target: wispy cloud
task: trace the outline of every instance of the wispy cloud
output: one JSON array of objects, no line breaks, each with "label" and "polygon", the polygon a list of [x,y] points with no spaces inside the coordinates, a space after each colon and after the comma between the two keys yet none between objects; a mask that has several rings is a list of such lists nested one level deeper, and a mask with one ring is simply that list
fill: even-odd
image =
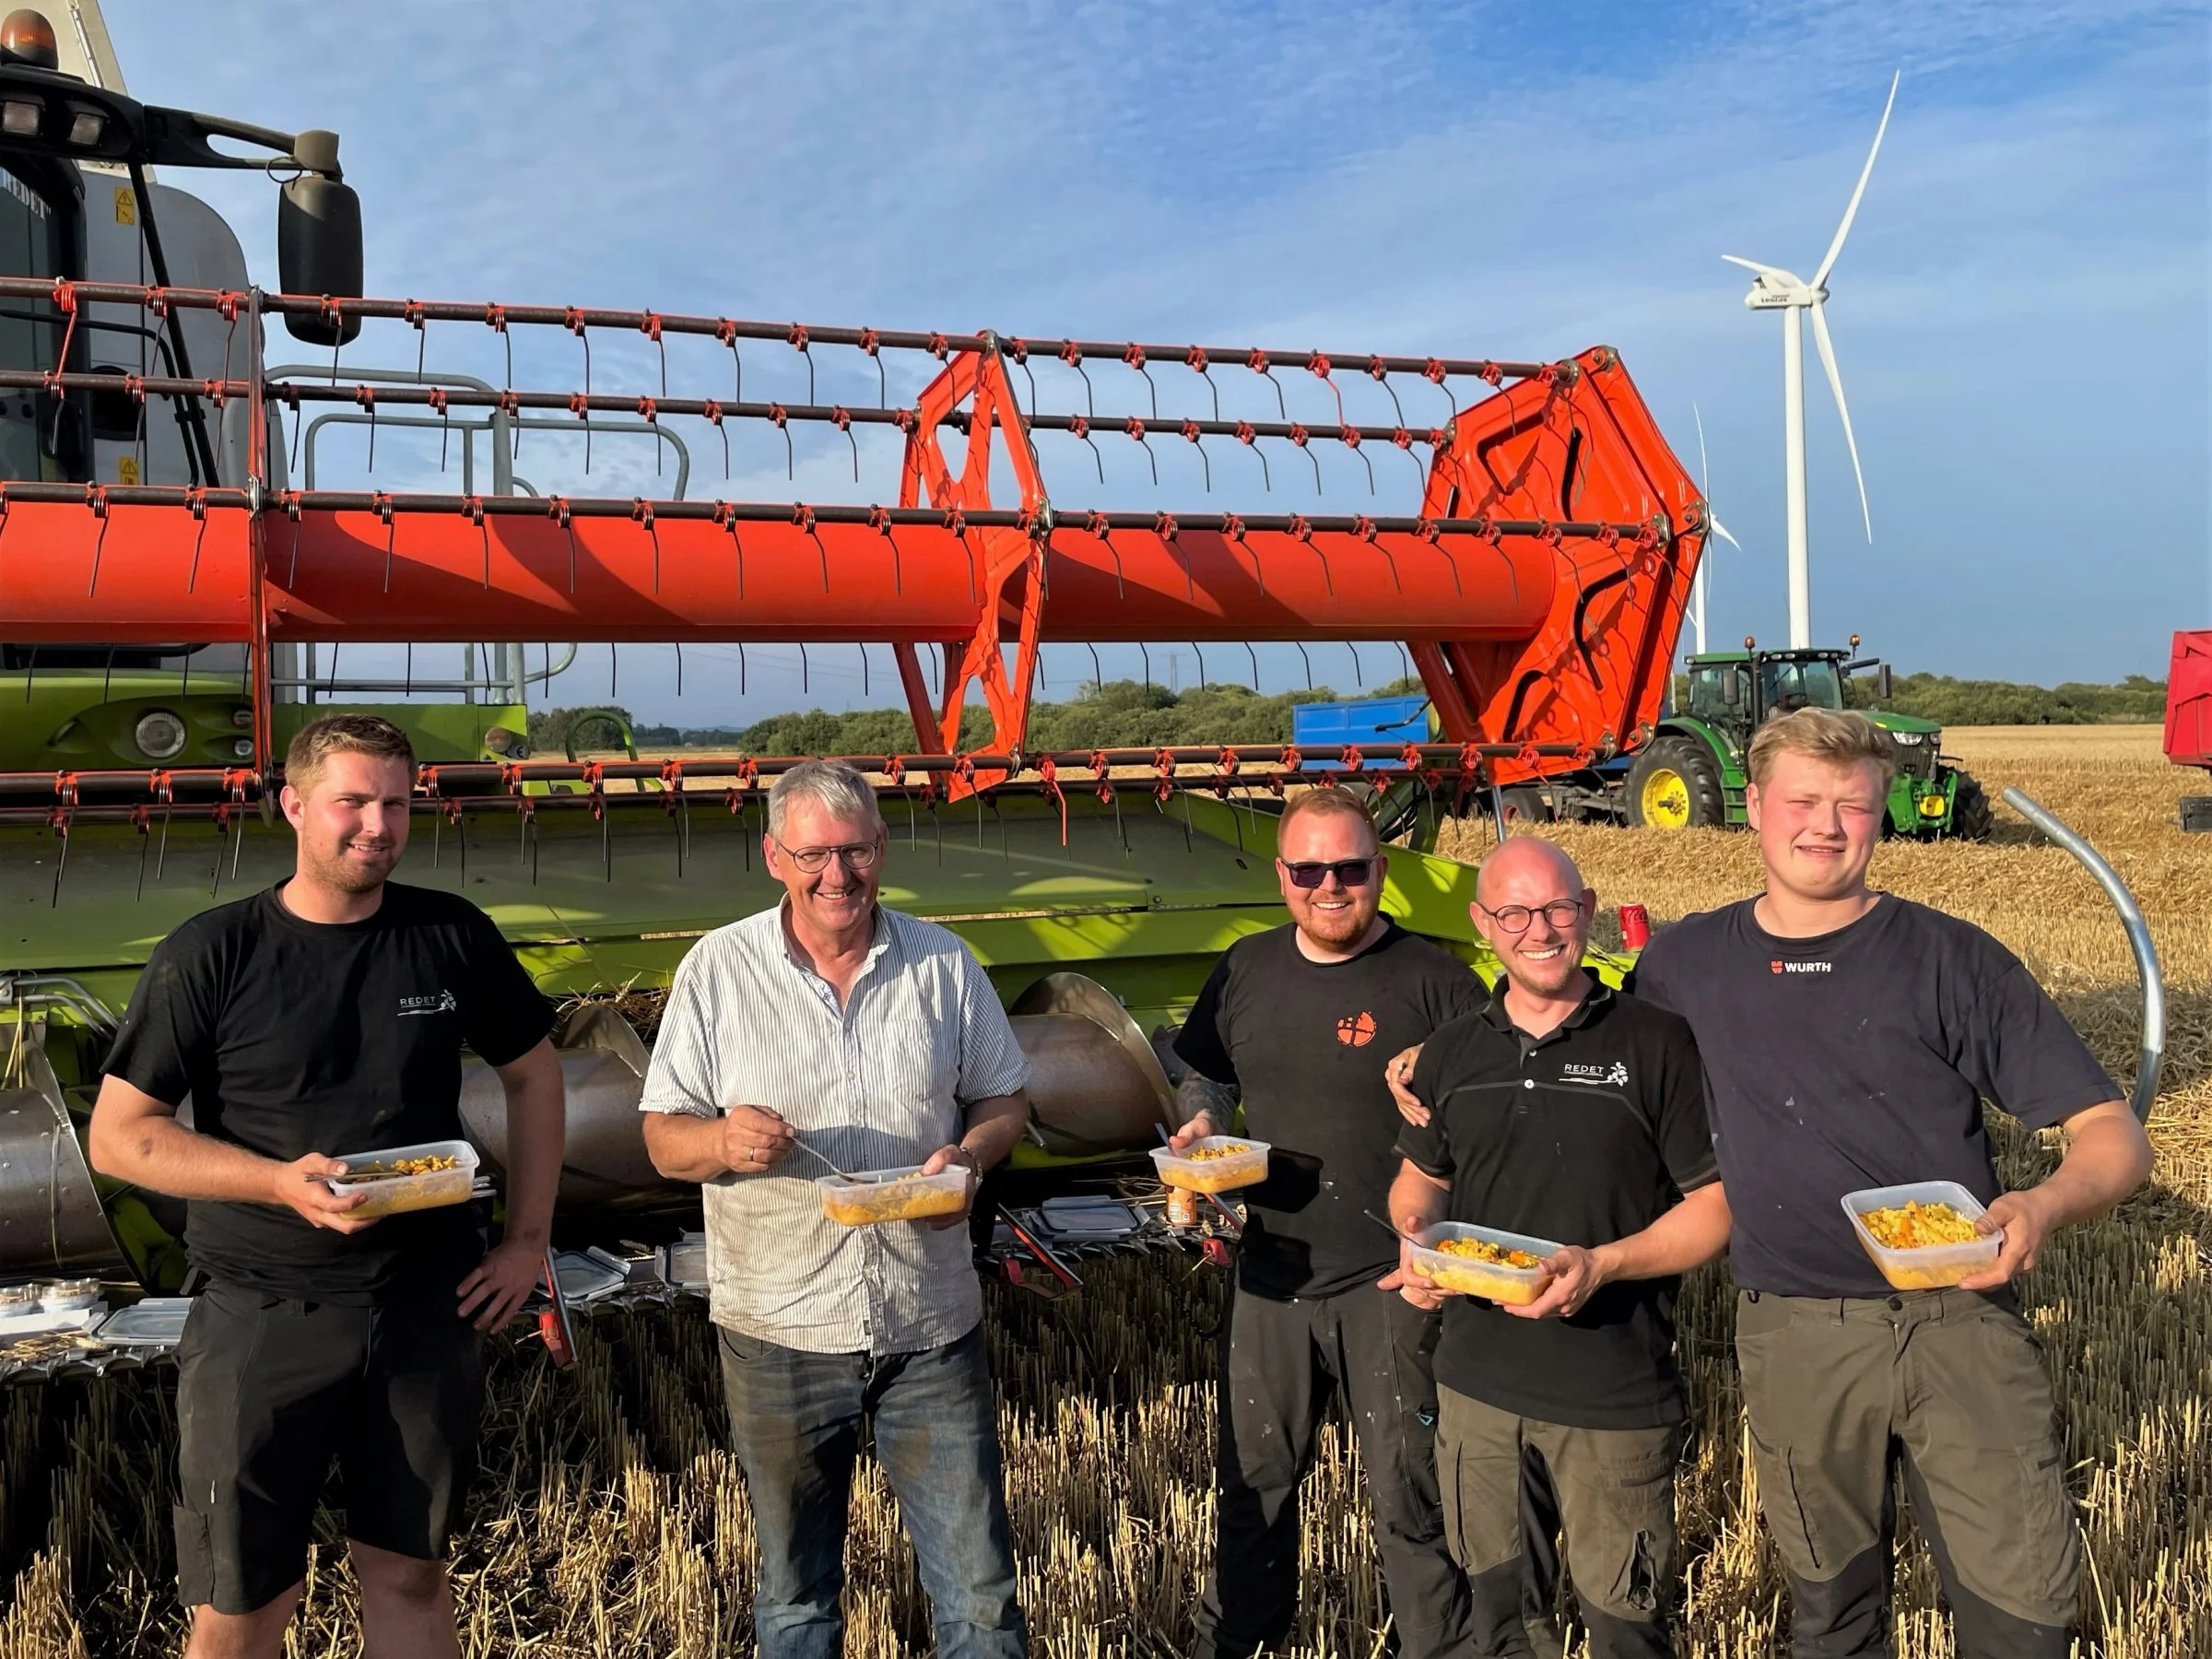
[{"label": "wispy cloud", "polygon": [[[2044,678],[2157,668],[2164,630],[2212,608],[2207,529],[2206,8],[2100,3],[1527,8],[1497,6],[895,5],[589,6],[572,4],[175,6],[110,0],[111,23],[135,93],[282,126],[335,126],[367,209],[371,290],[962,329],[1524,356],[1615,343],[1682,453],[1694,456],[1689,404],[1703,407],[1717,499],[1749,551],[1715,564],[1719,631],[1779,634],[1783,583],[1776,321],[1745,313],[1726,251],[1809,269],[1830,236],[1895,67],[1905,82],[1868,199],[1834,279],[1831,315],[1872,498],[1877,539],[1866,545],[1833,409],[1811,388],[1817,622],[1824,632],[1859,631],[1905,664]],[[779,440],[746,435],[724,485],[718,440],[693,437],[698,493],[789,495]],[[221,206],[268,278],[273,205],[265,181],[176,178]],[[735,681],[688,665],[684,707],[624,665],[643,706],[699,722],[700,699],[735,711]],[[801,444],[795,468],[807,489],[853,494],[843,440]],[[648,388],[659,366],[641,341],[605,342],[594,362],[601,384]],[[1100,495],[1089,453],[1065,441],[1046,453],[1056,496],[1083,502]],[[527,346],[517,373],[566,386],[582,368],[570,341]],[[804,391],[804,363],[771,347],[747,357],[748,386]],[[1150,488],[1126,442],[1104,450],[1109,495]],[[1118,370],[1097,374],[1100,406],[1143,407],[1144,388]],[[1163,406],[1203,407],[1202,387],[1175,366],[1158,371]],[[795,701],[796,677],[747,677],[751,712]],[[446,338],[447,358],[499,378],[489,338]],[[670,371],[721,392],[727,362],[688,350]],[[841,397],[874,397],[873,375],[823,357]],[[864,448],[864,496],[886,495],[890,452]],[[652,469],[642,444],[594,456],[629,479]],[[1163,455],[1163,489],[1196,495],[1196,468]],[[1228,454],[1215,462],[1217,492],[1253,488]],[[1281,654],[1263,659],[1272,685],[1300,674]],[[1365,489],[1334,457],[1330,489]],[[1273,397],[1229,374],[1224,397]],[[1041,371],[1047,397],[1082,389]],[[569,452],[533,435],[546,468]]]}]

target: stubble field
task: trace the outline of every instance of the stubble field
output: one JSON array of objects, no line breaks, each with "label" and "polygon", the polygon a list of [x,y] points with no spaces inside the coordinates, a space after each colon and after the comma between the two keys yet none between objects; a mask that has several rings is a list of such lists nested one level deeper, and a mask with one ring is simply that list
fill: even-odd
[{"label": "stubble field", "polygon": [[[2148,728],[2041,728],[1950,733],[1946,744],[1996,793],[2016,782],[2091,837],[2139,896],[2158,939],[2172,1000],[2166,1075],[2151,1131],[2160,1157],[2152,1185],[2110,1218],[2061,1237],[2023,1288],[2053,1370],[2090,1568],[2083,1609],[2084,1651],[2121,1659],[2190,1659],[2212,1651],[2212,839],[2179,833],[2174,800],[2196,781],[2164,765]],[[740,1477],[727,1452],[706,1325],[693,1305],[606,1315],[585,1327],[579,1369],[556,1377],[532,1343],[498,1345],[485,1464],[455,1571],[470,1654],[690,1656],[750,1651],[751,1530]],[[1219,1310],[1219,1275],[1164,1254],[1093,1265],[1082,1294],[1053,1303],[994,1290],[989,1307],[1016,1535],[1037,1650],[1056,1658],[1182,1652],[1210,1545],[1211,1335]],[[0,1561],[24,1565],[0,1600],[0,1659],[175,1653],[182,1636],[167,1543],[173,1423],[164,1382],[145,1372],[96,1384],[19,1387],[0,1397]],[[2125,1088],[2135,1076],[2138,1001],[2124,935],[2088,875],[2000,806],[1998,837],[1988,845],[1885,846],[1876,884],[1973,919],[2021,954]],[[1724,1271],[1696,1276],[1684,1294],[1683,1338],[1699,1431],[1680,1486],[1689,1646],[1700,1655],[1770,1655],[1783,1651],[1787,1615],[1746,1466]],[[1328,1436],[1308,1490],[1300,1653],[1363,1655],[1377,1651],[1379,1591],[1356,1460],[1340,1431]],[[1748,838],[1703,831],[1670,840],[1602,830],[1558,830],[1606,903],[1642,901],[1659,921],[1752,892],[1759,866]],[[886,1656],[927,1646],[926,1611],[881,1476],[868,1469],[853,1497],[850,1653]],[[338,1550],[320,1549],[290,1651],[308,1656],[358,1652],[354,1595]],[[1908,1536],[1900,1555],[1899,1651],[1916,1659],[1948,1654],[1924,1550]],[[2005,1175],[2020,1184],[2052,1164],[2053,1145],[2002,1129]],[[1488,843],[1477,830],[1446,849],[1471,858]]]}]

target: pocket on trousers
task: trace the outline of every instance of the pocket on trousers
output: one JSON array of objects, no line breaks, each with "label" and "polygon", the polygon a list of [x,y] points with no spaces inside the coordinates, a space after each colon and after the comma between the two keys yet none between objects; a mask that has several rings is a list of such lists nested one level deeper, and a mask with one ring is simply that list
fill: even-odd
[{"label": "pocket on trousers", "polygon": [[1747,1429],[1759,1488],[1759,1508],[1786,1567],[1798,1578],[1812,1579],[1820,1576],[1823,1559],[1816,1528],[1803,1500],[1794,1474],[1792,1450],[1787,1444],[1774,1445],[1762,1439],[1755,1426]]}]

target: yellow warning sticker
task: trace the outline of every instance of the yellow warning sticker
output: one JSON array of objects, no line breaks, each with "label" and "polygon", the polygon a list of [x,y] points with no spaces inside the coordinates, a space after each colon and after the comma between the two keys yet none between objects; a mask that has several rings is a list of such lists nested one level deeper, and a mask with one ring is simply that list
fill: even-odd
[{"label": "yellow warning sticker", "polygon": [[136,206],[135,193],[129,185],[115,187],[113,191],[114,218],[116,225],[127,227],[135,226],[136,221]]},{"label": "yellow warning sticker", "polygon": [[127,486],[136,486],[142,481],[139,462],[135,455],[126,454],[119,458],[117,465],[117,479],[119,483]]}]

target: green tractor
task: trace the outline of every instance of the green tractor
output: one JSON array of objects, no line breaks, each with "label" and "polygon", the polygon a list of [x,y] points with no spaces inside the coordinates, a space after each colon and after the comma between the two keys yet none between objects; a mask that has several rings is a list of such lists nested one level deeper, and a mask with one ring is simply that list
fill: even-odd
[{"label": "green tractor", "polygon": [[[1889,698],[1890,670],[1874,659],[1852,660],[1852,653],[1831,649],[1760,650],[1748,639],[1743,651],[1697,654],[1687,659],[1688,691],[1680,706],[1662,720],[1618,784],[1620,814],[1630,826],[1665,830],[1744,826],[1747,754],[1753,735],[1768,718],[1803,707],[1846,708],[1845,681],[1855,673],[1874,671],[1877,700]],[[1898,763],[1888,803],[1887,833],[1921,839],[1985,840],[1994,827],[1991,806],[1980,783],[1939,753],[1941,730],[1935,723],[1875,708],[1865,711],[1892,738]]]}]

